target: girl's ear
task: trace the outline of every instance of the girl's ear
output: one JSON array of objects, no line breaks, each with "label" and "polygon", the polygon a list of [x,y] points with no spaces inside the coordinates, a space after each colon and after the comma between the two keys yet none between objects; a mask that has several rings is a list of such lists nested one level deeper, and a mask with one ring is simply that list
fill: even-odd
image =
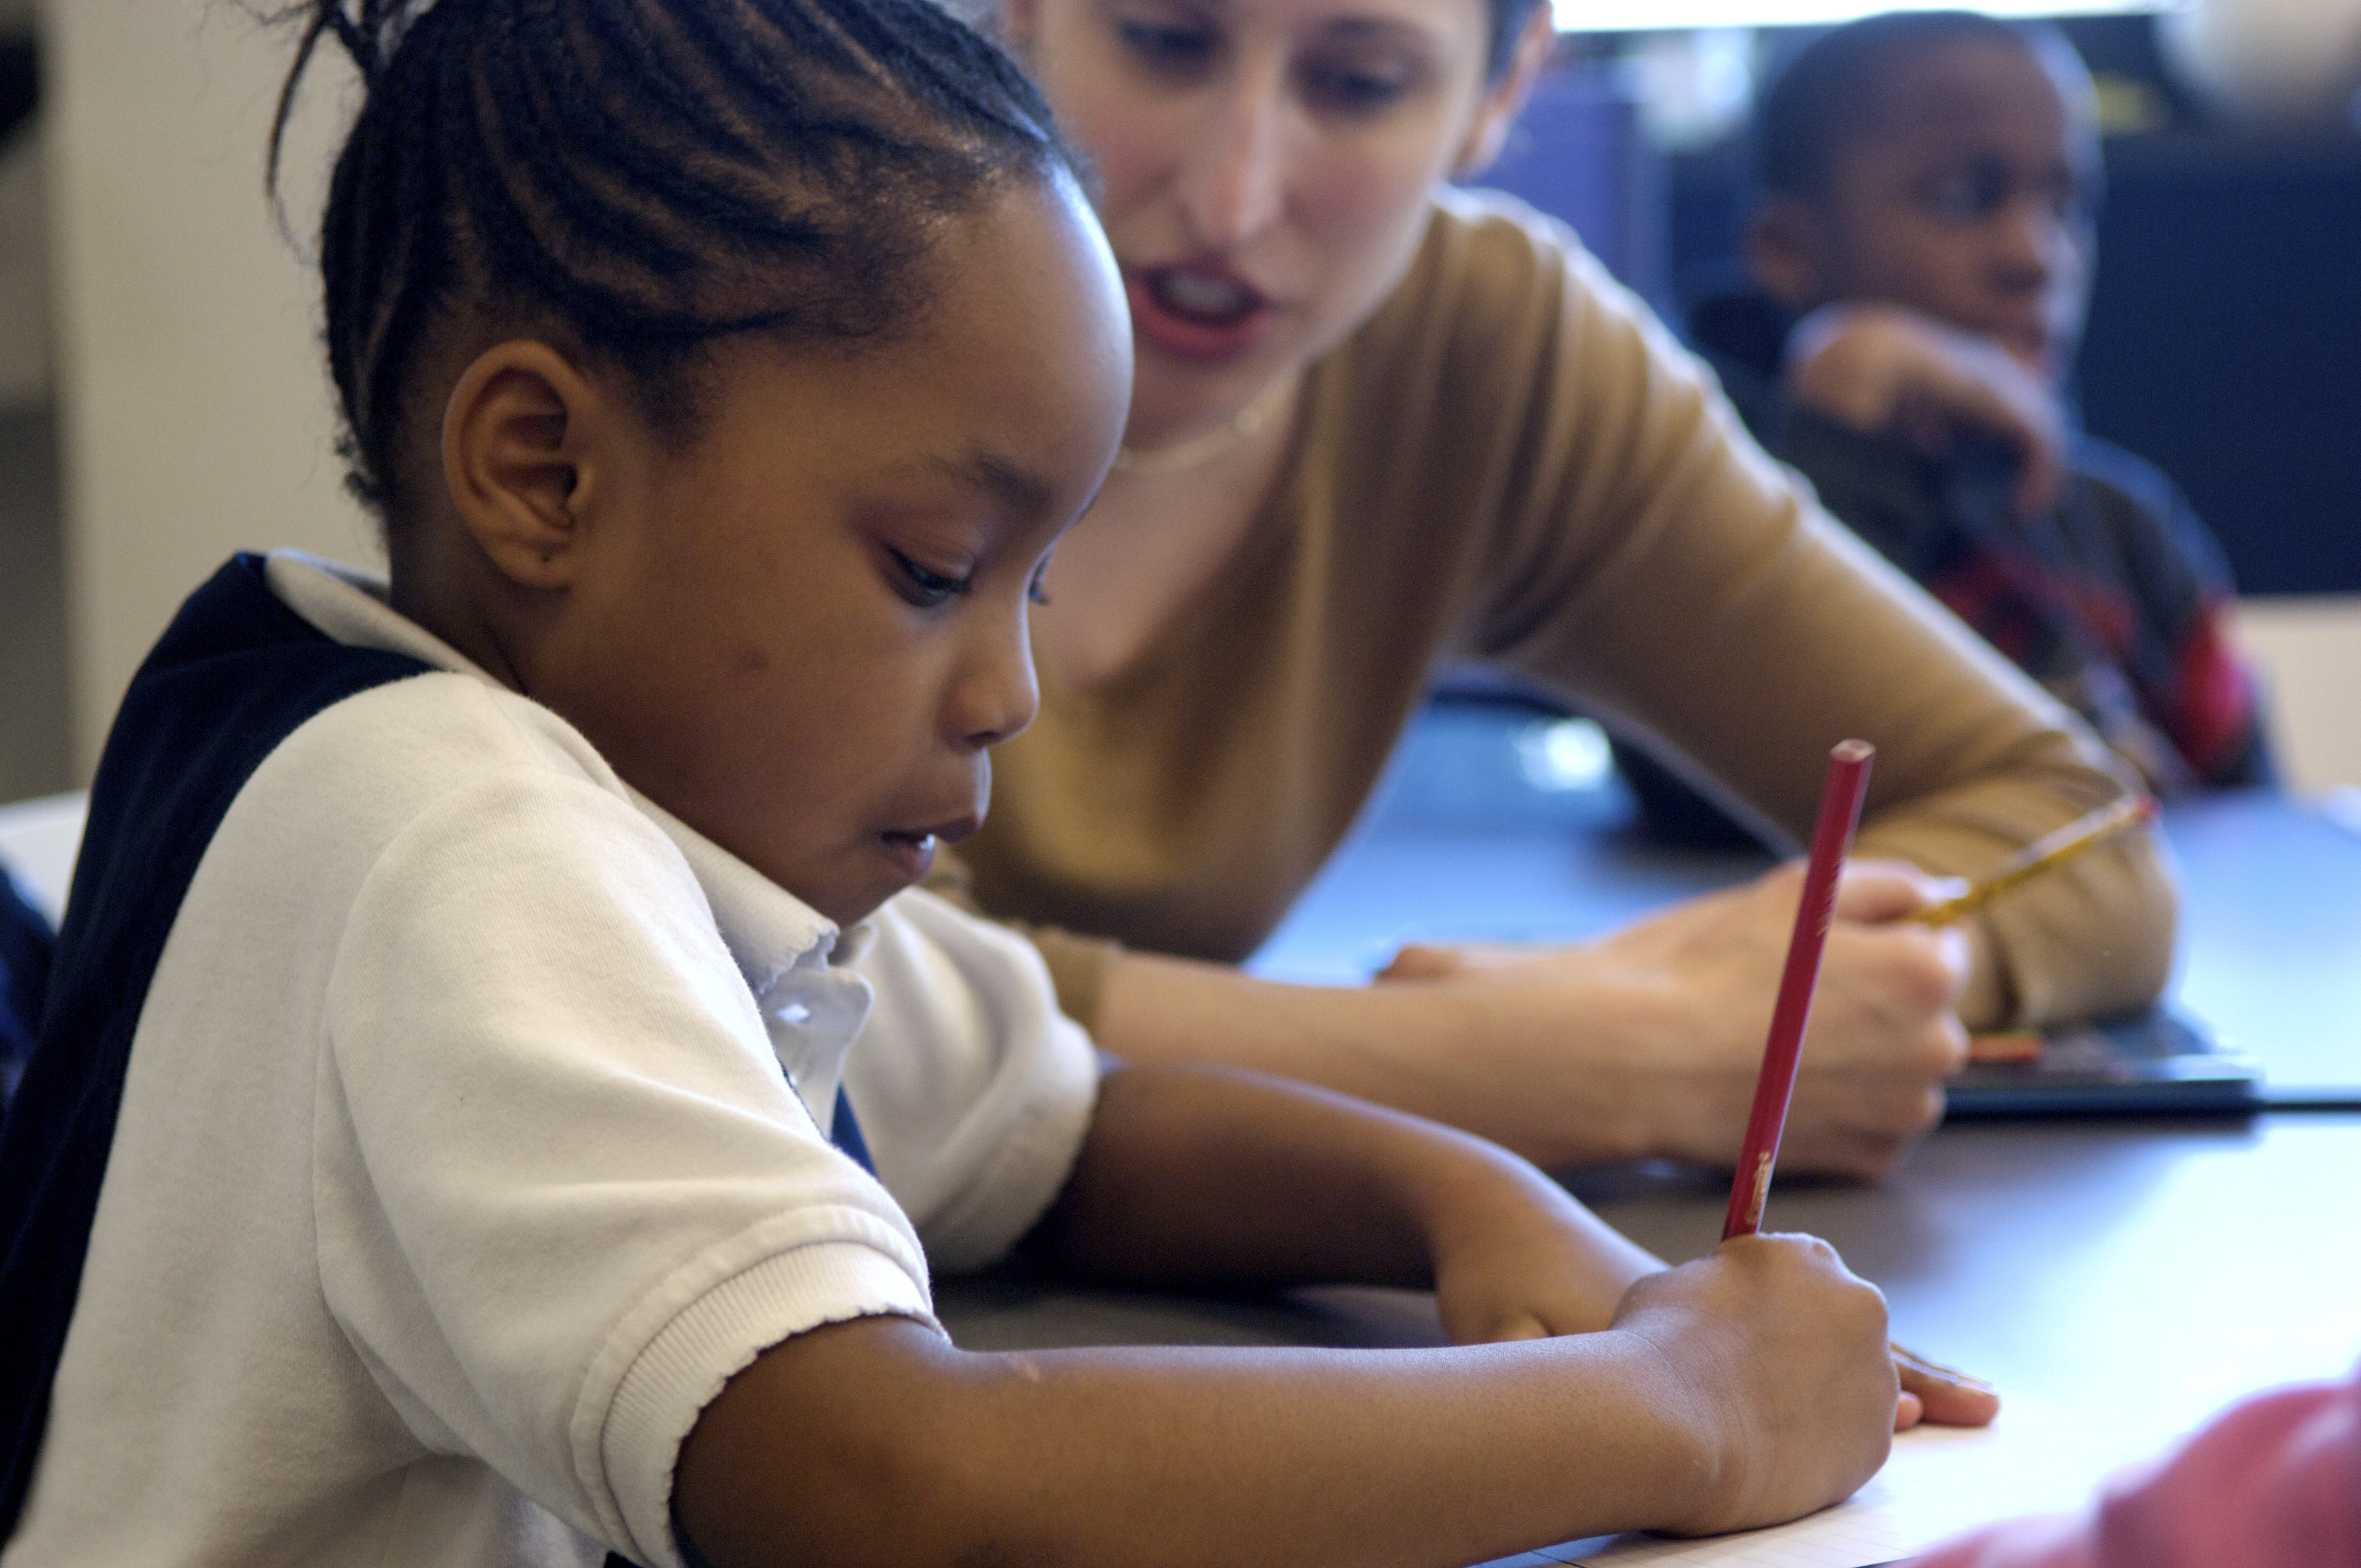
[{"label": "girl's ear", "polygon": [[602,448],[614,433],[611,406],[567,358],[544,343],[511,339],[480,354],[459,378],[445,409],[442,445],[445,480],[460,522],[498,572],[522,588],[561,591],[575,581],[588,523],[610,455]]},{"label": "girl's ear", "polygon": [[1552,6],[1544,2],[1534,6],[1520,36],[1507,69],[1488,88],[1454,161],[1450,177],[1455,180],[1467,179],[1489,165],[1499,155],[1507,133],[1555,49],[1556,35]]}]

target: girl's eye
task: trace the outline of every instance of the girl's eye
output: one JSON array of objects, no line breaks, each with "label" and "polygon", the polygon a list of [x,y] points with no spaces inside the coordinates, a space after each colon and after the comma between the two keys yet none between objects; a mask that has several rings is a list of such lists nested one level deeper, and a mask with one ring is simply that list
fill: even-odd
[{"label": "girl's eye", "polygon": [[905,598],[920,608],[932,608],[970,591],[972,580],[950,576],[930,570],[901,552],[888,548],[899,569],[902,579],[897,586]]},{"label": "girl's eye", "polygon": [[1170,74],[1188,74],[1201,69],[1213,56],[1217,42],[1209,29],[1176,24],[1128,21],[1117,25],[1118,37],[1132,54],[1153,70]]}]

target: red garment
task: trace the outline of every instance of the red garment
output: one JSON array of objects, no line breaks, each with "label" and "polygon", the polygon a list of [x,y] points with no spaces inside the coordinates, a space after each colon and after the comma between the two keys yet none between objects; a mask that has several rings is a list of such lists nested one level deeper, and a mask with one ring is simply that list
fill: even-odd
[{"label": "red garment", "polygon": [[2300,1387],[2261,1396],[2229,1409],[2168,1459],[2135,1470],[2107,1486],[2094,1508],[2081,1515],[2017,1521],[1977,1533],[1916,1561],[1921,1568],[2361,1568],[2361,1374],[2343,1384]]}]

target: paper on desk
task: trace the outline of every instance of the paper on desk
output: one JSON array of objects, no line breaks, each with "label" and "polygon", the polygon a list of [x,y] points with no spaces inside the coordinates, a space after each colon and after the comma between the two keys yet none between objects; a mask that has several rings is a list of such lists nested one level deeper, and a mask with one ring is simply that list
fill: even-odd
[{"label": "paper on desk", "polygon": [[2026,1397],[2009,1397],[2000,1420],[1989,1430],[1924,1427],[1896,1437],[1886,1467],[1849,1501],[1786,1526],[1702,1540],[1679,1540],[1636,1534],[1570,1542],[1505,1559],[1484,1568],[1554,1568],[1562,1564],[1597,1564],[1603,1568],[1861,1568],[1908,1557],[1976,1526],[2016,1516],[2079,1509],[2111,1473],[2165,1448],[2169,1438],[2151,1426],[2056,1407]]}]

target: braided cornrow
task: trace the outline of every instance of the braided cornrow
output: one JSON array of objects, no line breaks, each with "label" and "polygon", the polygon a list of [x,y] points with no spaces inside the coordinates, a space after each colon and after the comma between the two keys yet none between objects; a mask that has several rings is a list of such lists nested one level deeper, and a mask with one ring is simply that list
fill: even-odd
[{"label": "braided cornrow", "polygon": [[1071,159],[1039,94],[1003,51],[928,0],[317,0],[285,16],[302,27],[270,141],[274,192],[282,135],[302,79],[324,38],[335,38],[362,72],[368,95],[331,177],[320,248],[329,364],[344,411],[352,488],[394,525],[404,510],[400,449],[414,378],[435,332],[484,313],[557,318],[593,353],[626,373],[650,419],[669,435],[692,433],[698,415],[693,375],[699,348],[729,334],[765,331],[791,340],[860,340],[906,321],[925,298],[919,263],[938,219],[967,210],[1012,174],[1038,177]]}]

